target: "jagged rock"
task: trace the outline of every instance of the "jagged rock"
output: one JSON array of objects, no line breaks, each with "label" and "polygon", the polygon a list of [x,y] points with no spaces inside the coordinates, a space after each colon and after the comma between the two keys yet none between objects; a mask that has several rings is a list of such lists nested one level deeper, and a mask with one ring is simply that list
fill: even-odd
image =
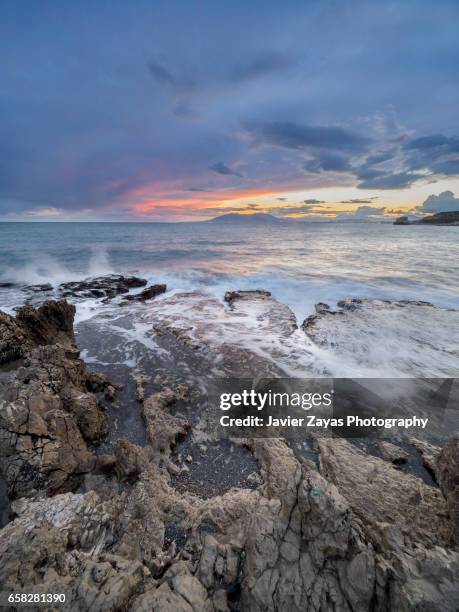
[{"label": "jagged rock", "polygon": [[437,468],[437,461],[440,454],[441,450],[438,446],[433,445],[429,443],[424,440],[420,440],[411,436],[408,441],[421,453],[423,465],[429,472],[436,481],[438,481]]},{"label": "jagged rock", "polygon": [[27,337],[25,332],[18,324],[14,317],[4,312],[0,311],[0,365],[9,363],[21,359],[27,350],[31,345],[30,341]]},{"label": "jagged rock", "polygon": [[252,300],[253,298],[260,299],[267,298],[271,297],[271,292],[260,289],[254,290],[245,290],[227,291],[224,296],[225,302],[231,304],[237,300]]},{"label": "jagged rock", "polygon": [[119,294],[128,293],[130,289],[135,288],[143,287],[147,284],[147,280],[133,276],[127,276],[112,274],[110,275],[78,281],[64,283],[59,286],[59,291],[63,297],[106,298],[112,298]]},{"label": "jagged rock", "polygon": [[171,446],[175,446],[177,438],[185,436],[189,425],[188,421],[181,417],[174,416],[169,412],[169,408],[175,403],[179,396],[178,391],[167,388],[162,391],[155,394],[150,397],[144,402],[142,407],[147,429],[147,435],[152,446],[156,450],[164,452],[169,450]]},{"label": "jagged rock", "polygon": [[101,552],[112,540],[117,510],[114,502],[102,502],[93,491],[85,495],[67,494],[36,502],[16,503],[17,518],[0,531],[0,582],[3,588],[10,590],[27,589],[42,592],[66,593],[65,610],[95,610],[102,611],[123,609],[149,573],[140,562]]},{"label": "jagged rock", "polygon": [[155,284],[145,289],[139,293],[126,296],[124,299],[128,301],[144,302],[153,298],[161,294],[166,292],[167,287],[166,284]]},{"label": "jagged rock", "polygon": [[368,455],[344,439],[319,439],[321,473],[338,487],[339,491],[344,495],[358,516],[370,526],[380,523],[395,522],[405,538],[421,542],[427,545],[448,545],[451,540],[451,534],[446,520],[447,512],[445,500],[439,491],[412,475],[392,469],[385,461]]},{"label": "jagged rock", "polygon": [[86,379],[86,385],[89,391],[93,393],[103,393],[105,398],[110,401],[114,401],[118,393],[123,387],[121,384],[111,383],[105,375],[101,373],[92,372],[88,372]]},{"label": "jagged rock", "polygon": [[[206,612],[235,610],[285,612],[340,610],[344,612],[396,611],[455,612],[459,595],[459,553],[451,544],[451,515],[457,501],[457,438],[444,448],[437,462],[438,479],[448,503],[437,489],[342,440],[318,439],[321,474],[312,463],[299,459],[284,439],[243,440],[260,468],[257,488],[226,488],[221,495],[202,497],[180,489],[170,474],[177,459],[170,451],[191,425],[179,412],[181,404],[189,401],[188,387],[169,379],[166,387],[143,402],[148,444],[142,448],[122,439],[113,443],[113,453],[93,454],[91,444],[106,431],[94,393],[103,393],[109,384],[105,377],[89,373],[80,359],[71,333],[55,314],[40,322],[38,335],[30,332],[28,323],[0,314],[1,346],[23,346],[19,365],[11,361],[0,376],[2,454],[0,464],[14,495],[34,495],[12,501],[13,521],[0,530],[0,581],[2,588],[17,591],[66,592],[68,610]],[[221,329],[209,315],[207,328],[186,330],[195,308],[224,317],[227,344],[239,318],[262,330],[277,328],[287,344],[296,338],[291,315],[269,296],[236,298],[231,310],[221,302],[193,294],[186,309],[182,298],[175,296],[151,304],[152,317],[165,320],[163,301],[178,308],[184,320],[177,324],[184,334],[215,347]],[[182,456],[193,455],[193,465],[200,460],[191,447],[197,426],[185,440]],[[86,475],[80,493],[54,494],[56,489],[72,488],[83,471]],[[238,364],[242,352],[238,346],[223,353]],[[359,304],[355,309],[343,307],[342,319],[359,314]],[[259,373],[266,360],[251,361],[251,371]],[[40,320],[40,316],[30,310],[24,321]]]},{"label": "jagged rock", "polygon": [[23,361],[20,368],[10,368],[0,376],[0,438],[3,442],[0,457],[0,468],[8,486],[9,495],[13,498],[40,490],[56,491],[74,488],[78,483],[79,475],[92,469],[96,465],[94,456],[87,443],[100,439],[106,432],[106,419],[94,395],[88,392],[90,377],[74,343],[73,326],[74,307],[63,301],[56,302],[48,301],[37,309],[28,306],[19,310],[16,319],[0,312],[0,336],[3,347],[3,355],[15,356],[22,355]]},{"label": "jagged rock", "polygon": [[406,462],[409,456],[407,452],[401,448],[389,442],[385,441],[379,441],[378,446],[380,451],[383,459],[396,465],[399,465]]},{"label": "jagged rock", "polygon": [[[132,488],[103,502],[93,491],[85,495],[65,494],[38,502],[18,501],[13,506],[19,517],[0,532],[0,580],[10,588],[38,586],[45,591],[54,590],[67,592],[69,609],[116,610],[128,608],[137,611],[182,610],[186,612],[235,610],[292,612],[338,610],[346,611],[395,610],[454,611],[458,593],[459,554],[418,538],[415,546],[397,535],[398,528],[385,523],[366,521],[364,514],[353,511],[355,500],[349,501],[339,488],[324,478],[309,464],[301,464],[283,440],[260,440],[251,441],[250,446],[260,464],[263,482],[258,490],[230,490],[222,496],[204,500],[186,500],[171,487],[166,470],[149,462]],[[186,520],[191,528],[188,541],[180,553],[163,550],[165,522]],[[397,472],[379,460],[393,475]]]},{"label": "jagged rock", "polygon": [[136,400],[141,403],[145,400],[145,384],[151,379],[141,371],[135,370],[132,375],[135,381],[136,385]]},{"label": "jagged rock", "polygon": [[148,456],[145,450],[138,446],[133,444],[125,439],[119,439],[114,446],[114,451],[116,459],[116,468],[120,478],[135,478],[148,467]]},{"label": "jagged rock", "polygon": [[332,310],[330,306],[329,305],[325,303],[320,302],[316,304],[315,305],[315,309],[317,314],[321,314],[321,315],[325,314],[332,315],[340,314],[340,311]]},{"label": "jagged rock", "polygon": [[192,606],[182,597],[173,591],[167,582],[163,582],[158,588],[153,588],[148,591],[136,599],[133,605],[132,612],[150,612],[154,611],[163,612],[193,612]]},{"label": "jagged rock", "polygon": [[439,454],[436,464],[436,474],[442,491],[447,499],[450,516],[453,525],[456,541],[459,542],[459,434],[456,434],[453,438],[448,441]]},{"label": "jagged rock", "polygon": [[68,572],[67,547],[77,547],[82,550],[89,551],[103,548],[104,544],[110,537],[111,522],[115,515],[114,505],[100,500],[95,492],[90,492],[85,495],[69,493],[34,502],[26,501],[14,503],[13,508],[19,516],[0,531],[0,583],[5,587],[9,587],[39,584],[43,581],[43,562],[46,562],[46,570],[53,568],[58,575],[66,576]]},{"label": "jagged rock", "polygon": [[62,300],[57,302],[53,301],[45,301],[37,310],[29,305],[18,309],[16,318],[0,311],[0,364],[8,363],[22,358],[29,350],[38,345],[59,343],[69,348],[74,347],[73,322],[75,307]]},{"label": "jagged rock", "polygon": [[33,343],[39,345],[60,343],[66,346],[73,346],[75,342],[73,331],[73,323],[75,312],[75,307],[64,300],[55,301],[51,300],[46,300],[39,308],[35,308],[29,305],[22,307],[17,310],[16,320]]}]

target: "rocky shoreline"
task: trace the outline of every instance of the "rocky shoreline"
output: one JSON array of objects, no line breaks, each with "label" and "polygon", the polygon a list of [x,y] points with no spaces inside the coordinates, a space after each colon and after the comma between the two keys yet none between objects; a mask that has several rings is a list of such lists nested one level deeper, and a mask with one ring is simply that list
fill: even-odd
[{"label": "rocky shoreline", "polygon": [[440,212],[426,216],[421,219],[410,220],[407,216],[401,216],[394,221],[393,225],[425,225],[448,226],[455,226],[459,225],[459,211],[449,211],[445,212]]},{"label": "rocky shoreline", "polygon": [[[311,437],[311,456],[299,453],[284,439],[260,439],[213,443],[200,430],[199,393],[188,380],[161,371],[152,389],[144,372],[137,372],[136,386],[121,388],[119,381],[90,370],[80,356],[73,329],[75,307],[62,299],[19,308],[15,317],[0,312],[0,470],[9,498],[8,521],[0,531],[0,583],[3,591],[66,592],[66,604],[59,609],[101,611],[114,610],[194,612],[257,611],[455,611],[459,600],[459,434],[440,448],[414,439],[409,446],[428,466],[432,484],[399,467],[412,459],[397,440],[385,441],[376,452],[343,439]],[[204,330],[187,326],[187,318],[180,322],[156,317],[157,340],[174,347],[181,360],[192,359],[195,368],[204,372],[213,359],[212,323]],[[230,292],[224,297],[234,317],[246,316],[252,307],[260,324],[276,327],[285,339],[299,331],[290,309],[275,302],[268,292]],[[258,355],[226,342],[218,367],[223,374],[255,375],[261,372],[274,375],[280,371]],[[127,411],[126,397],[138,406],[145,426],[145,441],[139,444],[125,438],[123,430],[106,437],[111,427],[111,406],[122,400]],[[344,301],[336,312],[323,303],[303,325],[304,331],[319,342],[331,342],[321,325],[324,318],[345,322],[368,308],[366,301]],[[194,309],[223,307],[190,293],[188,315],[192,318]],[[117,294],[109,282],[99,299],[126,295],[119,278]],[[88,285],[71,288],[75,294],[103,289]],[[168,306],[181,308],[180,296],[171,296]],[[146,295],[149,300],[163,291],[161,286]],[[389,306],[403,312],[402,302]]]}]

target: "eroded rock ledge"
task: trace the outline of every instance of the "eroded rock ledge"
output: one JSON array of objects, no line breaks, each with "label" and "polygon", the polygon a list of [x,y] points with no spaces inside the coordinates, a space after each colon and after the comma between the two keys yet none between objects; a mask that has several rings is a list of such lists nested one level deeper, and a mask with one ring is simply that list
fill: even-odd
[{"label": "eroded rock ledge", "polygon": [[[144,401],[143,408],[149,441],[143,449],[126,440],[117,440],[111,455],[96,455],[92,444],[105,433],[105,418],[95,395],[110,388],[109,382],[89,372],[79,358],[71,329],[74,309],[63,302],[50,302],[25,317],[0,314],[0,352],[4,357],[0,375],[2,450],[0,467],[12,497],[13,520],[0,531],[0,580],[3,590],[66,592],[65,610],[114,610],[191,612],[240,610],[255,611],[455,611],[459,597],[459,554],[457,548],[457,435],[433,458],[441,489],[432,488],[421,480],[396,469],[390,462],[368,455],[345,440],[323,439],[317,441],[321,466],[297,458],[283,439],[244,441],[260,467],[261,483],[255,489],[235,488],[207,499],[174,488],[170,450],[191,427],[186,418],[171,413],[175,401],[187,401],[186,387],[165,388]],[[36,320],[32,331],[25,321]],[[75,492],[75,481],[81,479],[81,487]]]},{"label": "eroded rock ledge", "polygon": [[112,397],[116,389],[102,376],[89,372],[79,356],[73,333],[73,322],[75,307],[63,301],[45,301],[39,309],[28,306],[19,309],[15,318],[0,311],[0,350],[2,370],[0,370],[0,440],[1,444],[0,467],[12,499],[42,491],[50,494],[75,487],[81,475],[102,466],[107,457],[94,455],[92,444],[102,438],[106,431],[105,416],[93,391],[102,391]]}]

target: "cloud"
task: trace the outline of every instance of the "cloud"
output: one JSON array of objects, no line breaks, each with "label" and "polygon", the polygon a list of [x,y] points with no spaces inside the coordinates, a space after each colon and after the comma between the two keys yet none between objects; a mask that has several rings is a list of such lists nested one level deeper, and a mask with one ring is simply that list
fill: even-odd
[{"label": "cloud", "polygon": [[209,169],[219,174],[224,175],[231,175],[236,176],[242,178],[243,176],[242,174],[237,172],[233,170],[222,162],[218,162],[208,167],[210,168]]},{"label": "cloud", "polygon": [[404,145],[404,149],[411,150],[415,149],[418,150],[425,150],[440,149],[444,152],[453,153],[459,153],[459,138],[455,137],[449,137],[439,134],[435,134],[433,135],[420,137],[409,141]]},{"label": "cloud", "polygon": [[377,207],[369,206],[363,205],[365,206],[359,206],[356,210],[352,211],[343,211],[337,210],[329,211],[336,214],[336,219],[339,220],[347,219],[350,220],[354,219],[359,220],[364,220],[381,219],[385,217],[386,207]]},{"label": "cloud", "polygon": [[359,172],[359,178],[362,178],[361,173],[365,176],[364,180],[358,183],[357,187],[361,189],[402,189],[407,188],[420,179],[426,178],[424,174],[412,172],[385,173],[383,172],[370,169],[366,169],[366,171],[362,173]]},{"label": "cloud", "polygon": [[192,107],[190,100],[192,94],[196,92],[198,88],[196,83],[188,78],[178,78],[162,64],[156,61],[150,61],[147,65],[150,73],[154,79],[171,97],[171,110],[174,115],[182,119],[196,119],[199,115]]},{"label": "cloud", "polygon": [[441,134],[434,134],[429,136],[425,136],[413,139],[404,144],[403,151],[407,156],[405,160],[406,166],[413,170],[425,169],[432,175],[437,176],[459,176],[459,140],[456,136],[448,137]]},{"label": "cloud", "polygon": [[431,164],[431,168],[434,173],[442,175],[451,176],[459,176],[459,157],[453,159],[446,159],[437,161]]},{"label": "cloud", "polygon": [[153,77],[160,85],[174,89],[177,87],[176,81],[172,75],[164,66],[159,63],[155,61],[150,61],[148,64],[148,68],[150,72]]},{"label": "cloud", "polygon": [[295,215],[295,216],[311,214],[316,207],[313,205],[305,204],[301,205],[302,204],[290,206],[270,208],[267,212],[274,215],[283,217]]},{"label": "cloud", "polygon": [[328,172],[348,172],[352,170],[352,166],[348,158],[343,155],[329,153],[318,156],[315,159],[307,160],[304,165],[305,170],[309,172],[319,172],[323,171]]},{"label": "cloud", "polygon": [[359,217],[383,216],[385,211],[385,207],[360,206],[359,206],[354,213],[354,216]]},{"label": "cloud", "polygon": [[376,165],[391,160],[396,154],[396,150],[392,149],[392,150],[384,152],[371,155],[366,158],[365,163],[367,166]]},{"label": "cloud", "polygon": [[185,189],[185,191],[194,192],[206,192],[206,193],[210,192],[210,190],[202,188],[199,188],[192,187]]},{"label": "cloud", "polygon": [[416,212],[421,213],[433,213],[440,212],[459,211],[459,198],[455,198],[453,192],[449,191],[445,191],[437,195],[431,195],[418,207]]},{"label": "cloud", "polygon": [[348,130],[342,143],[339,138],[344,134],[329,133],[324,142],[331,150],[320,150],[314,139],[306,139],[309,134],[298,130],[299,136],[293,137],[293,127],[289,124],[289,129],[284,129],[282,138],[286,147],[288,138],[291,147],[301,148],[299,139],[295,142],[294,138],[300,139],[308,153],[315,156],[305,161],[303,167],[309,173],[345,173],[356,177],[358,189],[404,189],[421,180],[432,182],[442,177],[459,176],[459,138],[437,134],[407,139],[407,132],[398,130],[397,136],[385,133],[378,137],[381,151],[362,158],[366,151],[366,143],[354,132],[350,133],[358,138],[347,140]]},{"label": "cloud", "polygon": [[299,216],[315,215],[321,209],[326,208],[322,206],[326,202],[314,199],[309,199],[299,203],[295,203],[283,206],[265,208],[264,211],[277,216],[283,217],[294,216],[298,217]]},{"label": "cloud", "polygon": [[[448,3],[426,0],[418,11],[412,3],[397,3],[397,12],[376,2],[367,10],[359,6],[359,18],[341,2],[332,10],[312,10],[309,3],[265,3],[261,12],[248,3],[233,3],[224,15],[225,29],[219,4],[210,2],[197,14],[194,3],[141,3],[134,11],[130,2],[98,3],[91,12],[91,28],[84,3],[46,3],[28,20],[15,8],[2,10],[1,56],[9,59],[0,64],[0,80],[6,93],[0,98],[0,215],[39,209],[62,209],[71,219],[84,206],[94,209],[93,218],[135,214],[135,205],[147,206],[158,198],[172,201],[160,214],[186,218],[197,218],[192,211],[209,204],[228,203],[241,194],[231,184],[246,183],[250,186],[236,202],[265,194],[271,205],[303,205],[293,193],[325,193],[322,188],[408,185],[414,181],[440,181],[425,194],[453,189],[446,177],[459,176],[457,117],[457,54],[459,43]],[[208,166],[225,159],[233,175],[214,174]],[[409,122],[409,129],[400,125],[395,112],[385,107],[389,100]],[[185,193],[186,187],[211,189],[213,193]],[[279,193],[288,195],[288,201],[273,201]],[[334,200],[351,195],[335,191]],[[181,211],[173,201],[185,201]],[[334,208],[358,208],[356,203]],[[31,71],[30,57],[37,61]],[[248,178],[234,178],[240,172]]]},{"label": "cloud", "polygon": [[272,121],[270,122],[253,122],[246,124],[245,128],[253,140],[253,144],[259,146],[263,145],[302,150],[324,150],[328,149],[342,151],[361,151],[371,142],[368,138],[345,128],[337,126],[313,126],[283,121]]},{"label": "cloud", "polygon": [[66,213],[63,210],[55,207],[49,207],[45,208],[38,208],[25,211],[22,212],[23,215],[33,217],[50,217],[55,218],[63,216]]},{"label": "cloud", "polygon": [[344,200],[339,203],[346,204],[371,204],[374,200],[378,199],[378,196],[374,196],[369,198],[363,199],[355,198],[357,199]]},{"label": "cloud", "polygon": [[278,52],[269,51],[259,55],[249,63],[235,66],[231,72],[229,80],[235,83],[240,83],[268,76],[278,72],[281,72],[290,67],[294,62],[293,58]]}]

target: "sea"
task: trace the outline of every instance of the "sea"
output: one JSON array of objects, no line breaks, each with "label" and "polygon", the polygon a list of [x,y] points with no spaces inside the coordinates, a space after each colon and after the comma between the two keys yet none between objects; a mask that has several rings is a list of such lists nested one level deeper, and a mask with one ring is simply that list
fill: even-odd
[{"label": "sea", "polygon": [[[63,282],[114,273],[134,274],[148,279],[149,283],[167,283],[167,293],[153,301],[150,308],[164,318],[174,296],[193,291],[223,304],[224,293],[229,290],[260,288],[271,292],[275,299],[293,311],[299,326],[293,360],[304,369],[314,373],[327,370],[333,375],[411,375],[456,376],[459,371],[459,322],[455,312],[459,307],[459,227],[395,226],[388,223],[327,223],[297,222],[276,224],[162,223],[40,223],[6,223],[0,223],[0,308],[11,313],[27,299],[26,286],[47,283],[56,287]],[[324,347],[316,347],[308,339],[303,361],[300,350],[305,336],[300,324],[314,312],[316,302],[328,303],[332,308],[343,298],[429,301],[434,306],[397,318],[394,312],[367,314],[364,327],[343,325],[342,337]],[[116,324],[115,308],[95,300],[77,301],[76,330],[91,318],[107,331],[107,320]],[[137,323],[129,341],[141,342],[155,350],[146,332],[150,326],[145,308],[141,311],[133,305],[132,317]],[[240,342],[250,348],[255,335],[240,328]],[[219,319],[221,312],[207,310],[202,316]],[[95,362],[102,357],[86,348],[87,356]],[[264,344],[276,345],[276,338],[265,338]],[[195,308],[192,315],[199,318],[200,308]],[[263,351],[258,338],[257,351]]]}]

